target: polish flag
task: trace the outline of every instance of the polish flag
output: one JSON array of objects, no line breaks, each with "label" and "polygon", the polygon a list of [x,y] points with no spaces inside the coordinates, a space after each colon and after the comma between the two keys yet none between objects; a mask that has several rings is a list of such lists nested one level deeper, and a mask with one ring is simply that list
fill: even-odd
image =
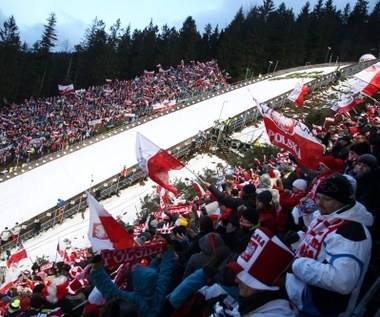
[{"label": "polish flag", "polygon": [[66,248],[63,246],[59,238],[58,240],[57,247],[57,251],[58,253],[65,262],[70,262],[69,256],[68,256]]},{"label": "polish flag", "polygon": [[12,254],[7,261],[7,267],[10,268],[12,264],[20,262],[22,260],[28,258],[26,250],[23,246],[20,250]]},{"label": "polish flag", "polygon": [[257,107],[263,117],[268,136],[271,143],[290,152],[296,159],[299,164],[307,168],[313,169],[317,169],[319,160],[323,156],[324,148],[320,141],[315,137],[313,135],[306,125],[301,122],[286,117],[265,105],[266,104],[259,104],[256,100]]},{"label": "polish flag", "polygon": [[156,191],[159,195],[160,201],[160,209],[164,209],[165,207],[168,203],[169,198],[168,195],[167,190],[163,187],[159,185],[158,185],[156,189]]},{"label": "polish flag", "polygon": [[5,294],[9,291],[8,290],[16,286],[14,283],[14,281],[11,281],[3,283],[0,287],[0,294]]},{"label": "polish flag", "polygon": [[373,96],[379,89],[380,91],[380,62],[377,63],[367,68],[355,75],[354,76],[362,81],[363,87],[361,87],[361,91],[365,94],[369,96]]},{"label": "polish flag", "polygon": [[324,121],[326,122],[324,123],[334,123],[335,122],[335,118],[330,117],[326,117]]},{"label": "polish flag", "polygon": [[338,114],[336,115],[340,114],[347,113],[352,110],[355,106],[364,102],[364,100],[360,99],[355,99],[354,97],[350,96],[336,102],[332,105],[331,110],[335,111]]},{"label": "polish flag", "polygon": [[176,188],[169,183],[169,171],[174,170],[179,170],[185,166],[173,156],[166,151],[160,148],[138,132],[137,131],[136,146],[136,157],[140,167],[152,180],[174,194],[178,198],[178,192]]},{"label": "polish flag", "polygon": [[205,195],[205,191],[202,187],[198,182],[194,181],[193,186],[194,188],[197,192],[197,197],[198,195],[199,199],[202,199]]},{"label": "polish flag", "polygon": [[63,95],[74,94],[75,92],[74,85],[72,84],[68,85],[58,85],[58,91],[59,95]]},{"label": "polish flag", "polygon": [[90,217],[89,233],[88,235],[94,252],[101,250],[105,250],[124,249],[133,246],[133,238],[127,232],[88,191],[87,193],[87,202],[89,207]]},{"label": "polish flag", "polygon": [[312,129],[311,133],[312,132],[314,136],[316,136],[321,133],[323,132],[323,127],[318,125],[312,124]]},{"label": "polish flag", "polygon": [[302,84],[298,82],[295,87],[293,91],[289,94],[288,99],[296,103],[297,105],[302,106],[303,106],[304,100],[304,96],[310,91],[310,87],[306,85],[302,85]]}]

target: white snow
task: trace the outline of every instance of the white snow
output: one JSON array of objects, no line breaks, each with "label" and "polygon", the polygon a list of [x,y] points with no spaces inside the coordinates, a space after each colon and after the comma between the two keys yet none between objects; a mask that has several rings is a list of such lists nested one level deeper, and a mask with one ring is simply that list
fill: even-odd
[{"label": "white snow", "polygon": [[[192,137],[200,130],[205,130],[212,126],[216,120],[232,117],[255,106],[252,96],[262,103],[285,92],[290,92],[300,80],[296,78],[276,80],[272,78],[246,86],[198,103],[188,107],[129,129],[119,134],[104,139],[75,152],[64,156],[18,176],[0,183],[0,202],[1,206],[0,215],[0,228],[11,227],[17,222],[22,222],[56,205],[58,197],[65,200],[108,178],[113,175],[119,173],[124,165],[128,167],[137,163],[135,155],[135,141],[137,130],[161,148],[169,148],[184,140]],[[87,238],[88,216],[87,210],[84,219],[78,214],[58,225],[25,242],[25,246],[30,259],[34,261],[36,257],[44,255],[49,256],[51,260],[55,259],[58,239],[62,240],[67,238],[72,242],[72,246],[78,248],[90,245]],[[135,185],[121,191],[120,197],[114,196],[101,202],[108,211],[115,216],[121,216],[124,221],[132,223],[136,216],[136,212],[140,207],[140,197],[153,192],[154,183],[149,180],[144,186]],[[203,154],[190,160],[185,169],[173,172],[170,176],[180,178],[194,178],[190,171],[199,172],[206,168],[211,168],[219,163],[226,164],[216,157]],[[268,138],[262,124],[256,128],[248,128],[233,136],[245,142],[250,142],[260,136],[261,142],[268,143]],[[306,70],[309,72],[321,71],[325,74],[333,72],[336,66]],[[31,266],[31,261],[24,260],[18,265],[17,272]],[[16,271],[9,270],[7,279],[14,275]],[[308,83],[311,79],[303,79],[303,83]]]}]

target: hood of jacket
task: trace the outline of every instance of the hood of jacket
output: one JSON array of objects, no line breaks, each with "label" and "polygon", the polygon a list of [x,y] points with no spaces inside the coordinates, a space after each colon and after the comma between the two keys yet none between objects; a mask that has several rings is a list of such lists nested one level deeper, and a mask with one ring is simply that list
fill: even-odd
[{"label": "hood of jacket", "polygon": [[136,293],[138,293],[143,294],[148,296],[154,294],[155,290],[156,290],[158,277],[158,273],[155,269],[148,267],[141,266],[137,268],[133,274],[133,288]]},{"label": "hood of jacket", "polygon": [[224,242],[220,234],[213,232],[212,232],[205,235],[201,238],[199,240],[199,245],[202,252],[206,254],[211,255],[215,253],[216,249],[222,246],[224,246]]},{"label": "hood of jacket", "polygon": [[[368,227],[373,225],[374,219],[373,215],[369,212],[367,210],[364,205],[359,202],[356,201],[354,205],[351,207],[343,207],[343,209],[337,211],[331,214],[326,216],[326,217],[330,217],[348,220],[357,222],[362,224]],[[346,211],[345,208],[349,208]]]}]

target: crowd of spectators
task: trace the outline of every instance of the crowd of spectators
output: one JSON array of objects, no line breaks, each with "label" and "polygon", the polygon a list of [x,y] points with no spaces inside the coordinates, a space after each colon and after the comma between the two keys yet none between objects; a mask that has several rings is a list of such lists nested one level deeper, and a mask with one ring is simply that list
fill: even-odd
[{"label": "crowd of spectators", "polygon": [[50,153],[65,149],[71,145],[92,137],[105,129],[135,121],[140,117],[165,109],[167,102],[173,105],[201,93],[217,90],[227,85],[228,74],[221,72],[215,59],[204,63],[192,61],[186,66],[183,61],[176,67],[165,69],[157,64],[157,71],[147,71],[132,80],[111,80],[107,79],[104,85],[81,89],[69,94],[45,98],[30,98],[19,104],[11,104],[0,109],[0,165],[3,173],[11,171],[17,167]]},{"label": "crowd of spectators", "polygon": [[[191,201],[182,201],[180,211],[169,202],[161,211],[152,213],[128,231],[134,237],[135,247],[149,248],[153,244],[162,243],[165,247],[161,254],[147,257],[138,262],[127,262],[115,267],[107,266],[101,255],[92,253],[91,249],[75,251],[58,263],[34,264],[31,270],[21,272],[18,278],[2,288],[0,298],[1,308],[5,316],[127,316],[153,317],[184,316],[346,316],[351,314],[366,283],[379,276],[380,256],[378,246],[380,227],[379,219],[380,205],[380,115],[378,107],[372,106],[369,112],[359,116],[357,120],[345,119],[340,123],[326,126],[318,133],[326,150],[318,165],[318,170],[307,170],[289,153],[280,149],[277,155],[262,161],[255,160],[255,168],[232,167],[224,171],[215,185],[203,180],[204,191],[200,191]],[[11,229],[3,234],[12,236]]]},{"label": "crowd of spectators", "polygon": [[80,253],[75,251],[62,262],[33,266],[32,271],[22,272],[0,299],[6,316],[35,316],[43,312],[48,316],[120,316],[200,316],[206,311],[219,316],[254,316],[267,313],[271,316],[294,316],[305,314],[309,316],[335,316],[352,312],[367,274],[379,274],[379,253],[372,241],[379,241],[378,215],[380,210],[380,172],[377,140],[380,136],[380,127],[367,123],[363,129],[354,129],[347,123],[330,126],[321,135],[326,146],[325,155],[320,159],[318,171],[308,170],[299,165],[291,154],[280,150],[276,156],[264,161],[255,160],[255,169],[232,167],[227,169],[216,185],[203,181],[204,192],[200,191],[192,201],[180,202],[185,206],[180,213],[175,213],[170,202],[163,210],[153,213],[128,231],[135,236],[136,247],[147,246],[159,242],[167,246],[162,255],[148,257],[138,263],[126,263],[116,267],[105,267],[100,255],[93,255],[90,249]]}]

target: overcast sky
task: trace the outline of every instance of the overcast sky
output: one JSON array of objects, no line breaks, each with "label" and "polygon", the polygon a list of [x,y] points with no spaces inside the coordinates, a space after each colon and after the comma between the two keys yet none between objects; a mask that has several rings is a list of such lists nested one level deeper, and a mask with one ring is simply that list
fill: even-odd
[{"label": "overcast sky", "polygon": [[[19,28],[22,42],[26,42],[30,45],[40,38],[50,13],[56,13],[57,23],[56,27],[58,38],[56,49],[60,51],[70,50],[83,39],[85,31],[91,24],[96,17],[105,22],[107,31],[119,18],[123,29],[130,24],[132,30],[136,29],[143,30],[151,21],[160,28],[165,24],[171,27],[181,28],[184,21],[190,15],[196,22],[198,31],[203,32],[205,24],[210,23],[214,27],[218,25],[219,29],[225,28],[241,6],[246,11],[253,6],[262,4],[262,0],[213,0],[209,1],[201,0],[184,1],[176,0],[141,0],[137,1],[123,0],[110,0],[106,1],[92,0],[83,0],[79,1],[69,0],[62,1],[46,0],[0,0],[0,27],[3,28],[4,21],[13,15]],[[297,14],[304,5],[304,1],[296,0],[283,1],[279,0],[273,0],[277,7],[282,1]],[[348,2],[353,7],[356,0],[334,0],[337,9],[343,9]],[[377,1],[369,0],[371,11]],[[318,1],[310,0],[312,7]]]}]

